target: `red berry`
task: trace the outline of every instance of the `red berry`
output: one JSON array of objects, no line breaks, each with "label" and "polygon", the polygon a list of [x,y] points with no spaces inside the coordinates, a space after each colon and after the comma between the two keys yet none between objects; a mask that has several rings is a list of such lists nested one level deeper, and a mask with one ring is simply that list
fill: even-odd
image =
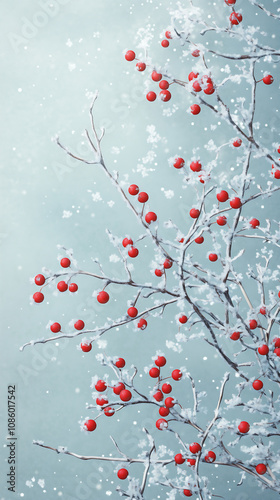
[{"label": "red berry", "polygon": [[260,225],[260,221],[258,219],[254,218],[250,220],[250,226],[251,224],[252,228],[255,228],[259,226]]},{"label": "red berry", "polygon": [[273,83],[274,79],[272,75],[265,75],[267,76],[263,77],[263,82],[267,85],[269,85]]},{"label": "red berry", "polygon": [[170,31],[168,29],[165,33],[165,37],[168,39],[172,39],[172,36]]},{"label": "red berry", "polygon": [[190,466],[194,466],[196,462],[196,460],[194,459],[187,459],[188,465]]},{"label": "red berry", "polygon": [[133,240],[131,238],[127,238],[127,237],[123,239],[122,243],[123,247],[125,247],[129,245],[133,245]]},{"label": "red berry", "polygon": [[267,345],[265,344],[264,344],[258,348],[258,351],[260,355],[267,355],[269,353],[269,349]]},{"label": "red berry", "polygon": [[69,258],[62,258],[60,262],[60,265],[64,268],[66,268],[70,266],[71,264],[71,262]]},{"label": "red berry", "polygon": [[169,41],[165,39],[161,42],[162,47],[167,48],[169,45]]},{"label": "red berry", "polygon": [[75,283],[71,283],[69,286],[69,291],[72,293],[76,292],[78,289],[78,285]]},{"label": "red berry", "polygon": [[275,353],[279,358],[280,356],[280,348],[275,348],[277,349],[274,349],[273,353],[274,351],[274,355]]},{"label": "red berry", "polygon": [[202,236],[200,236],[196,238],[195,239],[194,241],[198,244],[202,244],[204,241],[204,237]]},{"label": "red berry", "polygon": [[161,277],[163,273],[160,269],[156,269],[155,271],[155,275],[158,277]]},{"label": "red berry", "polygon": [[190,109],[192,114],[194,115],[198,115],[200,113],[201,109],[199,105],[195,104],[191,105]]},{"label": "red berry", "polygon": [[236,138],[235,140],[234,138],[233,145],[235,147],[240,147],[242,143],[242,140],[240,138]]},{"label": "red berry", "polygon": [[106,291],[103,291],[99,292],[97,296],[97,300],[100,304],[104,304],[108,302],[109,300],[109,295]]},{"label": "red berry", "polygon": [[61,328],[61,325],[57,322],[53,323],[50,327],[50,328],[53,333],[56,333],[60,332]]},{"label": "red berry", "polygon": [[91,419],[87,420],[84,424],[85,428],[86,426],[87,431],[90,431],[91,432],[95,430],[97,425],[95,421]]},{"label": "red berry", "polygon": [[164,268],[167,269],[171,268],[172,266],[173,265],[171,260],[167,258],[167,260],[166,258],[163,264]]},{"label": "red berry", "polygon": [[131,399],[132,395],[130,391],[126,389],[125,389],[121,391],[119,395],[121,400],[127,402],[125,401],[129,401]]},{"label": "red berry", "polygon": [[190,497],[191,495],[192,497],[192,494],[191,490],[187,489],[184,489],[183,492],[184,496]]},{"label": "red berry", "polygon": [[98,380],[95,385],[95,389],[99,392],[104,392],[107,388],[107,386],[104,380]]},{"label": "red berry", "polygon": [[96,404],[99,406],[103,406],[108,404],[108,399],[106,397],[98,398],[100,397],[96,398]]},{"label": "red berry", "polygon": [[201,450],[201,445],[198,443],[195,442],[190,445],[189,444],[189,448],[191,452],[191,453],[196,454]]},{"label": "red berry", "polygon": [[87,352],[91,351],[92,347],[92,344],[88,343],[81,343],[81,345],[80,345],[83,352]]},{"label": "red berry", "polygon": [[230,16],[229,15],[229,19],[232,25],[237,25],[242,22],[243,17],[242,16],[241,14],[236,12],[232,12]]},{"label": "red berry", "polygon": [[121,392],[125,389],[125,385],[121,382],[117,382],[119,383],[114,387],[113,386],[113,390],[114,394],[119,395],[120,395]]},{"label": "red berry", "polygon": [[183,166],[184,168],[185,163],[184,159],[179,157],[176,157],[174,161],[173,166],[178,169],[182,168]]},{"label": "red berry", "polygon": [[169,84],[168,81],[164,80],[161,80],[159,83],[159,87],[163,90],[167,90],[169,88]]},{"label": "red berry", "polygon": [[80,330],[84,329],[85,325],[84,321],[82,320],[78,320],[74,323],[74,327],[76,330]]},{"label": "red berry", "polygon": [[214,262],[218,260],[218,258],[217,254],[213,253],[210,253],[208,257],[211,262]]},{"label": "red berry", "polygon": [[138,323],[137,326],[138,328],[142,330],[146,329],[147,325],[147,321],[143,318],[141,318]]},{"label": "red berry", "polygon": [[280,338],[274,338],[273,341],[275,348],[280,348]]},{"label": "red berry", "polygon": [[192,161],[190,165],[190,169],[194,172],[200,172],[202,167],[201,163],[198,161]]},{"label": "red berry", "polygon": [[122,358],[118,358],[116,362],[115,361],[115,366],[121,369],[122,368],[126,365],[124,364],[126,364],[124,359]]},{"label": "red berry", "polygon": [[197,49],[195,49],[192,53],[191,55],[194,57],[199,57],[200,53],[201,52]]},{"label": "red berry", "polygon": [[111,407],[107,407],[103,410],[105,415],[109,417],[113,416],[115,412],[115,410]]},{"label": "red berry", "polygon": [[250,329],[256,329],[258,325],[257,321],[254,319],[253,319],[249,321],[249,325]]},{"label": "red berry", "polygon": [[273,174],[276,179],[280,179],[280,170],[275,170]]},{"label": "red berry", "polygon": [[152,212],[148,212],[145,216],[145,220],[149,225],[151,222],[155,222],[157,220],[157,216],[156,213]]},{"label": "red berry", "polygon": [[216,219],[218,220],[216,221],[218,225],[222,226],[226,225],[227,221],[227,218],[224,216],[220,216]]},{"label": "red berry", "polygon": [[131,247],[128,251],[128,255],[132,258],[134,258],[138,256],[139,252],[137,248],[133,247]]},{"label": "red berry", "polygon": [[186,461],[185,460],[182,455],[183,454],[179,453],[175,455],[174,459],[176,464],[182,464]]},{"label": "red berry", "polygon": [[226,202],[228,200],[229,196],[228,197],[228,192],[224,190],[220,191],[217,195],[217,198],[219,202]]},{"label": "red berry", "polygon": [[117,475],[119,479],[124,480],[127,478],[129,473],[128,473],[127,469],[123,468],[118,470]]},{"label": "red berry", "polygon": [[164,417],[168,416],[170,412],[169,409],[164,406],[163,406],[159,408],[159,412],[160,416]]},{"label": "red berry", "polygon": [[57,285],[57,289],[61,292],[65,292],[68,288],[68,286],[66,282],[64,281],[60,281]]},{"label": "red berry", "polygon": [[130,50],[128,50],[125,55],[125,59],[128,61],[132,61],[134,60],[136,55],[134,51]]},{"label": "red berry", "polygon": [[252,385],[255,390],[257,390],[257,391],[262,389],[263,387],[263,382],[260,380],[256,379],[253,383]]},{"label": "red berry", "polygon": [[194,91],[196,92],[200,92],[202,89],[200,84],[198,80],[195,80],[193,84],[192,85]]},{"label": "red berry", "polygon": [[166,358],[163,356],[158,356],[156,360],[155,359],[155,363],[158,367],[162,367],[165,366],[166,362]]},{"label": "red berry", "polygon": [[200,213],[200,211],[198,209],[192,208],[189,213],[192,218],[197,219],[199,217]]},{"label": "red berry", "polygon": [[241,201],[239,197],[236,197],[231,200],[230,201],[230,206],[234,209],[239,209],[242,205]]},{"label": "red berry", "polygon": [[278,146],[277,151],[280,155],[280,146]]},{"label": "red berry", "polygon": [[225,0],[225,3],[230,6],[234,5],[236,2],[236,0]]},{"label": "red berry", "polygon": [[149,91],[146,96],[147,100],[151,102],[156,100],[156,93],[152,91]]},{"label": "red berry", "polygon": [[193,71],[191,72],[190,72],[188,76],[188,80],[191,81],[199,76],[199,73],[194,73]]},{"label": "red berry", "polygon": [[153,394],[154,399],[158,402],[162,401],[164,396],[163,397],[163,393],[159,390],[158,389],[154,395]]},{"label": "red berry", "polygon": [[213,451],[209,451],[205,456],[205,458],[204,456],[206,462],[209,463],[213,463],[216,459],[216,455]]},{"label": "red berry", "polygon": [[140,192],[138,196],[138,201],[141,203],[146,203],[148,201],[149,197],[147,193],[145,192]]},{"label": "red berry", "polygon": [[278,292],[278,296],[280,299],[280,289]]},{"label": "red berry", "polygon": [[146,68],[146,64],[143,62],[137,62],[136,66],[137,70],[141,72],[145,70]]},{"label": "red berry", "polygon": [[261,307],[259,311],[261,313],[259,314],[266,315],[266,308],[265,307]]},{"label": "red berry", "polygon": [[177,381],[181,379],[183,374],[182,373],[179,369],[174,369],[176,370],[173,370],[171,375],[173,379]]},{"label": "red berry", "polygon": [[45,281],[45,277],[41,274],[39,274],[35,276],[34,281],[37,286],[41,286],[44,285]]},{"label": "red berry", "polygon": [[128,191],[130,195],[134,196],[138,194],[139,192],[139,187],[135,184],[133,184],[129,186]]},{"label": "red berry", "polygon": [[179,322],[182,324],[185,324],[186,323],[188,319],[186,315],[181,315],[179,318]]},{"label": "red berry", "polygon": [[250,428],[250,427],[249,423],[245,421],[241,421],[239,425],[238,424],[238,429],[240,433],[245,434],[249,432]]},{"label": "red berry", "polygon": [[33,295],[33,300],[37,303],[41,303],[44,299],[44,295],[40,292],[35,292]]},{"label": "red berry", "polygon": [[138,314],[138,312],[137,308],[132,306],[133,307],[128,308],[127,312],[128,316],[133,317],[131,318],[135,318]]},{"label": "red berry", "polygon": [[162,78],[162,74],[159,73],[154,70],[151,75],[152,80],[156,82],[159,82]]},{"label": "red berry", "polygon": [[266,473],[267,469],[266,465],[262,463],[259,464],[255,467],[256,471],[259,475],[262,475]]},{"label": "red berry", "polygon": [[231,339],[235,341],[239,340],[240,336],[240,332],[233,332],[230,337]]},{"label": "red berry", "polygon": [[161,90],[159,94],[160,99],[165,102],[169,101],[171,98],[171,94],[169,90]]},{"label": "red berry", "polygon": [[156,421],[156,426],[159,430],[163,430],[168,428],[168,423],[165,419],[161,418]]},{"label": "red berry", "polygon": [[172,390],[172,386],[168,383],[164,383],[161,388],[162,392],[166,394],[169,394]]},{"label": "red berry", "polygon": [[160,374],[160,370],[158,368],[154,367],[152,367],[149,371],[149,373],[150,377],[154,378],[158,378]]}]

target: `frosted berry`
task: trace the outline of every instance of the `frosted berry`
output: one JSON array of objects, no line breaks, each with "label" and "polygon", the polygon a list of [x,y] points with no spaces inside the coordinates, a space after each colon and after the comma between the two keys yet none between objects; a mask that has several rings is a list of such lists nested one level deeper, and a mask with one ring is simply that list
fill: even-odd
[{"label": "frosted berry", "polygon": [[190,54],[194,57],[199,57],[200,55],[200,51],[197,49],[196,49]]},{"label": "frosted berry", "polygon": [[104,380],[98,380],[95,385],[95,389],[99,392],[103,392],[107,389],[107,385]]},{"label": "frosted berry", "polygon": [[200,113],[201,109],[199,105],[198,104],[194,104],[190,106],[190,110],[193,115],[198,115]]},{"label": "frosted berry", "polygon": [[240,336],[240,332],[233,332],[230,337],[231,339],[235,341],[239,340]]},{"label": "frosted berry", "polygon": [[236,0],[225,0],[225,3],[230,6],[234,5],[236,2]]},{"label": "frosted berry", "polygon": [[179,322],[182,324],[185,324],[186,323],[188,319],[186,315],[181,315],[179,318]]},{"label": "frosted berry", "polygon": [[259,464],[255,467],[256,471],[259,475],[262,475],[266,473],[267,469],[266,465],[262,463]]},{"label": "frosted berry", "polygon": [[77,330],[82,330],[85,326],[85,324],[83,320],[77,320],[74,324],[74,328]]},{"label": "frosted berry", "polygon": [[232,25],[237,25],[242,22],[243,17],[242,16],[241,14],[236,12],[232,12],[230,16],[229,15],[229,19]]},{"label": "frosted berry", "polygon": [[125,389],[125,385],[121,382],[119,382],[115,387],[114,385],[113,390],[114,394],[119,395],[120,395],[121,392]]},{"label": "frosted berry", "polygon": [[128,308],[127,312],[128,316],[132,317],[133,318],[137,316],[138,315],[138,311],[137,308],[132,306],[133,307]]},{"label": "frosted berry", "polygon": [[123,468],[118,470],[117,475],[119,479],[124,480],[127,478],[129,473],[128,473],[127,469]]},{"label": "frosted berry", "polygon": [[260,380],[256,379],[253,383],[252,385],[254,389],[258,391],[262,389],[263,387],[263,382]]},{"label": "frosted berry", "polygon": [[202,167],[201,163],[198,161],[192,161],[190,165],[190,169],[194,172],[200,172]]},{"label": "frosted berry", "polygon": [[213,253],[210,253],[208,257],[211,262],[214,262],[218,260],[218,258],[217,254]]},{"label": "frosted berry", "polygon": [[238,424],[238,429],[240,433],[245,434],[249,432],[250,428],[250,427],[249,423],[245,421],[241,421],[239,425]]},{"label": "frosted berry", "polygon": [[213,451],[209,451],[205,456],[205,458],[204,456],[206,462],[209,463],[213,463],[216,459],[216,455]]},{"label": "frosted berry", "polygon": [[137,62],[136,66],[137,70],[141,72],[145,70],[146,68],[146,64],[143,62]]},{"label": "frosted berry", "polygon": [[168,416],[170,412],[169,409],[164,406],[163,406],[159,408],[159,412],[160,416],[164,417]]},{"label": "frosted berry", "polygon": [[132,395],[130,391],[126,389],[125,389],[121,391],[119,395],[121,400],[127,402],[125,401],[129,401],[131,399]]},{"label": "frosted berry", "polygon": [[280,348],[275,348],[277,349],[274,349],[273,353],[274,351],[274,355],[275,353],[279,358],[280,356]]},{"label": "frosted berry", "polygon": [[179,169],[183,167],[184,167],[185,163],[184,159],[179,157],[177,157],[173,163],[173,166],[178,169]]},{"label": "frosted berry", "polygon": [[81,350],[84,352],[88,352],[91,351],[92,347],[92,344],[91,343],[87,343],[83,342],[85,343],[81,343],[80,348],[81,346]]},{"label": "frosted berry", "polygon": [[276,179],[280,179],[280,170],[274,170],[273,174]]},{"label": "frosted berry", "polygon": [[97,300],[100,304],[104,304],[108,302],[109,300],[109,295],[106,291],[102,290],[104,291],[99,292],[97,296]]},{"label": "frosted berry", "polygon": [[199,81],[197,80],[195,80],[192,85],[194,91],[196,92],[200,92],[202,89],[202,88]]},{"label": "frosted berry", "polygon": [[41,274],[39,274],[35,276],[34,281],[37,286],[41,286],[44,285],[45,281],[45,277]]},{"label": "frosted berry", "polygon": [[129,186],[128,191],[130,195],[134,196],[138,194],[139,192],[139,187],[135,184],[133,184]]},{"label": "frosted berry", "polygon": [[196,460],[194,459],[187,459],[188,465],[190,466],[194,466],[196,462]]},{"label": "frosted berry", "polygon": [[169,84],[168,81],[164,80],[161,80],[159,83],[159,85],[160,89],[165,90],[167,90],[169,88]]},{"label": "frosted berry", "polygon": [[177,381],[181,379],[182,377],[182,372],[178,369],[174,369],[176,370],[173,370],[171,375],[174,380]]},{"label": "frosted berry", "polygon": [[260,225],[260,221],[258,219],[254,218],[250,220],[250,226],[251,224],[252,228],[255,228],[259,226]]},{"label": "frosted berry", "polygon": [[242,205],[241,201],[239,197],[236,197],[230,200],[230,206],[234,209],[239,209]]},{"label": "frosted berry", "polygon": [[228,200],[229,196],[228,197],[228,192],[224,190],[223,190],[219,192],[216,197],[217,197],[218,201],[221,202],[226,202]]},{"label": "frosted berry", "polygon": [[150,377],[154,378],[158,378],[160,374],[160,370],[158,368],[154,367],[152,367],[149,371],[149,373]]},{"label": "frosted berry", "polygon": [[201,445],[199,443],[195,442],[190,445],[189,444],[189,448],[191,452],[191,453],[196,454],[201,450]]},{"label": "frosted berry", "polygon": [[172,36],[170,31],[168,29],[165,33],[165,37],[168,39],[172,39]]},{"label": "frosted berry", "polygon": [[200,213],[200,211],[198,209],[192,208],[189,213],[189,214],[192,218],[197,219],[199,217]]},{"label": "frosted berry", "polygon": [[122,358],[118,358],[115,363],[115,366],[120,369],[124,367],[125,365],[126,364],[124,359]]},{"label": "frosted berry", "polygon": [[188,76],[188,80],[191,81],[199,76],[199,73],[196,73],[192,71],[193,72],[190,72]]},{"label": "frosted berry", "polygon": [[158,389],[154,395],[153,394],[154,399],[158,402],[161,402],[162,401],[164,396],[163,397],[163,393],[159,390]]},{"label": "frosted berry", "polygon": [[157,220],[157,216],[156,213],[152,212],[148,212],[145,216],[145,220],[149,225],[151,222],[155,222]]},{"label": "frosted berry", "polygon": [[249,325],[250,329],[256,329],[258,325],[257,321],[254,319],[253,319],[249,321]]},{"label": "frosted berry", "polygon": [[138,201],[141,203],[146,203],[148,201],[149,197],[147,193],[145,192],[140,192],[138,196]]},{"label": "frosted berry", "polygon": [[182,455],[183,454],[179,453],[175,455],[174,459],[176,464],[180,464],[179,465],[184,463],[185,461],[185,460]]},{"label": "frosted berry", "polygon": [[165,39],[161,42],[162,47],[167,48],[169,45],[169,41]]},{"label": "frosted berry", "polygon": [[71,264],[71,262],[69,258],[62,258],[60,262],[61,267],[66,268],[70,266]]},{"label": "frosted berry", "polygon": [[156,360],[155,359],[155,363],[158,367],[162,367],[166,365],[166,358],[163,356],[158,356]]},{"label": "frosted berry", "polygon": [[61,292],[65,292],[68,288],[68,286],[66,282],[64,281],[60,281],[57,285],[57,289]]},{"label": "frosted berry", "polygon": [[219,216],[216,221],[218,225],[222,226],[226,225],[227,221],[227,218],[224,216]]},{"label": "frosted berry", "polygon": [[147,93],[146,96],[147,100],[151,102],[156,100],[156,93],[152,91],[151,91]]},{"label": "frosted berry", "polygon": [[161,277],[163,273],[160,269],[155,269],[155,274],[157,277]]},{"label": "frosted berry", "polygon": [[204,237],[202,236],[200,236],[196,238],[195,239],[194,241],[198,244],[202,244],[204,241]]},{"label": "frosted berry", "polygon": [[57,322],[53,323],[50,327],[50,328],[53,333],[56,333],[60,332],[61,328],[61,325]]},{"label": "frosted berry", "polygon": [[39,303],[43,302],[44,298],[44,295],[40,292],[35,292],[33,295],[33,300],[37,303]]},{"label": "frosted berry", "polygon": [[159,430],[163,430],[168,428],[168,423],[165,419],[161,418],[156,421],[156,426]]},{"label": "frosted berry", "polygon": [[162,78],[162,74],[159,73],[154,70],[151,75],[152,80],[156,82],[159,82]]},{"label": "frosted berry", "polygon": [[108,404],[108,399],[105,397],[98,398],[100,397],[96,398],[96,404],[99,406],[103,406]]},{"label": "frosted berry", "polygon": [[258,347],[258,351],[260,355],[267,355],[269,353],[269,349],[267,345],[265,344],[261,345],[263,346]]},{"label": "frosted berry", "polygon": [[160,99],[165,102],[169,101],[171,98],[171,94],[169,90],[161,90],[159,94]]},{"label": "frosted berry", "polygon": [[167,260],[166,258],[163,264],[164,268],[167,269],[171,268],[172,266],[173,265],[171,260],[167,258]]},{"label": "frosted berry", "polygon": [[261,313],[259,314],[266,315],[266,308],[265,307],[261,307],[259,311]]},{"label": "frosted berry", "polygon": [[138,256],[139,252],[137,248],[133,247],[131,247],[128,251],[128,255],[132,258],[136,258]]},{"label": "frosted berry", "polygon": [[147,321],[143,318],[141,318],[138,323],[137,326],[138,328],[142,330],[146,329],[147,325]]},{"label": "frosted berry", "polygon": [[122,243],[123,247],[127,247],[129,245],[133,245],[133,240],[131,238],[127,238],[127,237],[123,239]]},{"label": "frosted berry", "polygon": [[166,394],[169,394],[172,390],[172,386],[168,383],[164,383],[161,388],[162,392]]},{"label": "frosted berry", "polygon": [[235,140],[234,138],[233,145],[235,147],[240,147],[242,143],[242,140],[240,138],[236,138]]},{"label": "frosted berry", "polygon": [[91,419],[87,420],[84,424],[85,428],[86,426],[87,431],[90,431],[91,432],[95,430],[97,425],[95,421]]},{"label": "frosted berry", "polygon": [[280,348],[280,338],[278,337],[277,339],[277,337],[273,339],[273,341],[275,348]]},{"label": "frosted berry", "polygon": [[115,412],[115,410],[111,407],[106,407],[105,409],[104,407],[104,411],[103,409],[105,415],[109,417],[113,416]]},{"label": "frosted berry", "polygon": [[130,50],[128,50],[125,55],[125,59],[128,61],[132,61],[134,60],[136,55],[134,51]]},{"label": "frosted berry", "polygon": [[184,489],[183,492],[184,496],[190,497],[191,495],[192,497],[192,494],[191,490],[187,489]]},{"label": "frosted berry", "polygon": [[78,285],[76,283],[73,283],[69,284],[69,290],[71,293],[75,293],[78,289]]},{"label": "frosted berry", "polygon": [[269,85],[273,83],[274,79],[272,75],[265,75],[267,76],[263,77],[263,82],[267,85]]}]

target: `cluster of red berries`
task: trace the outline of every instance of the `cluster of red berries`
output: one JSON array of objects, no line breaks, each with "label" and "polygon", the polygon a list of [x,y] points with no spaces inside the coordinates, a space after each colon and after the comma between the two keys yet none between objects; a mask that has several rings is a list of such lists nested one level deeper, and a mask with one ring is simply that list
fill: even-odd
[{"label": "cluster of red berries", "polygon": [[[61,281],[57,283],[57,288],[60,292],[64,292],[68,290],[72,293],[76,292],[78,289],[78,285],[75,283],[71,283],[68,285],[65,281]],[[46,280],[46,279],[43,274],[39,274],[35,276],[34,281],[36,285],[41,287],[45,284]],[[33,294],[33,298],[34,302],[39,303],[43,302],[44,298],[43,292],[39,291],[41,292],[36,292]],[[60,262],[61,267],[66,268],[70,267],[71,263],[70,259],[68,258],[62,258]]]},{"label": "cluster of red berries", "polygon": [[236,12],[233,7],[235,5],[236,1],[237,0],[225,0],[225,3],[229,6],[233,8],[233,12],[230,14],[229,18],[231,25],[237,25],[241,23],[243,18],[241,14]]},{"label": "cluster of red berries", "polygon": [[[144,205],[149,199],[149,195],[145,192],[139,192],[139,187],[135,184],[131,184],[128,189],[128,191],[131,196],[135,196],[138,195],[137,198],[139,202],[140,203]],[[157,220],[157,216],[156,213],[152,212],[147,212],[145,216],[145,220],[147,224],[151,224],[151,222],[155,222]],[[123,239],[123,246],[125,247],[129,245],[133,245],[133,242],[131,243],[132,240]],[[129,256],[134,257],[138,256],[138,252],[135,256],[133,253],[133,255],[128,252]]]}]

